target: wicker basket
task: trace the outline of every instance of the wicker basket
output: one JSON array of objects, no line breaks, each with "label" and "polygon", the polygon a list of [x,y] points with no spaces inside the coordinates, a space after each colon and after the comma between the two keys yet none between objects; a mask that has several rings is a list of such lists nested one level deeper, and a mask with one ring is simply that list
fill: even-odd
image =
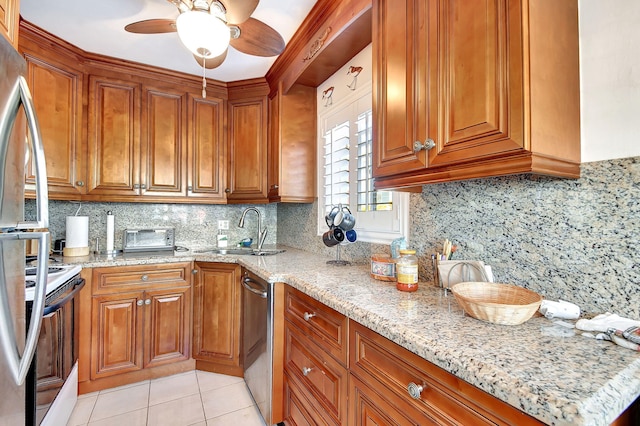
[{"label": "wicker basket", "polygon": [[485,282],[464,282],[453,285],[451,289],[457,301],[467,314],[477,319],[501,325],[518,325],[524,323],[533,316],[540,306],[542,299],[540,295],[530,290],[514,285]]}]

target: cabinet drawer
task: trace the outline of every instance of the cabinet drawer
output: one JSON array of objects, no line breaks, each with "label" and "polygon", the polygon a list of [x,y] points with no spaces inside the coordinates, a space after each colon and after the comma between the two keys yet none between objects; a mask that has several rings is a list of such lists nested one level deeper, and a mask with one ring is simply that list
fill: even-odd
[{"label": "cabinet drawer", "polygon": [[94,268],[92,280],[94,294],[129,291],[152,286],[156,288],[184,286],[189,286],[191,282],[190,263],[186,262],[182,263],[152,264],[117,267]]},{"label": "cabinet drawer", "polygon": [[302,329],[311,339],[315,343],[328,353],[335,357],[341,363],[346,366],[347,358],[347,342],[348,322],[345,316],[304,294],[299,291],[287,286],[285,298],[285,318]]},{"label": "cabinet drawer", "polygon": [[[378,334],[352,321],[350,341],[350,371],[360,379],[376,389],[385,389],[396,397],[400,397],[430,417],[442,423],[481,424],[497,424],[540,425],[537,420],[460,379],[442,369],[410,352]],[[423,388],[418,399],[412,399],[407,390],[408,383],[413,383]]]},{"label": "cabinet drawer", "polygon": [[285,374],[284,379],[284,398],[285,404],[284,408],[285,424],[288,426],[339,426],[326,415],[321,415],[312,405],[308,398],[309,396],[304,392],[296,381]]},{"label": "cabinet drawer", "polygon": [[285,322],[285,370],[290,377],[295,378],[308,393],[313,400],[322,407],[321,412],[331,416],[334,420],[341,424],[346,424],[347,400],[347,370],[330,356],[322,351],[312,342],[303,335],[301,331],[289,322]]}]

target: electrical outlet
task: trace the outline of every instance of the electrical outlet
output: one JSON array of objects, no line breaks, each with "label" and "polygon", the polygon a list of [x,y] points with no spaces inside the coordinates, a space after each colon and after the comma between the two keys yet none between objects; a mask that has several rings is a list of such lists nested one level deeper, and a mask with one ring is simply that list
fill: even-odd
[{"label": "electrical outlet", "polygon": [[229,220],[218,220],[218,229],[221,230],[228,230],[229,228]]}]

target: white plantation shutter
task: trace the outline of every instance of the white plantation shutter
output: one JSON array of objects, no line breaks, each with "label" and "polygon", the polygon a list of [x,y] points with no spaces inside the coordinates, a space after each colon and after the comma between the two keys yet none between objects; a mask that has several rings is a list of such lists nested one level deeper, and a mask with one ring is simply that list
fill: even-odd
[{"label": "white plantation shutter", "polygon": [[370,89],[365,93],[355,97],[349,102],[344,102],[328,111],[320,111],[319,121],[320,127],[319,158],[321,163],[319,169],[321,186],[319,190],[318,227],[319,235],[326,231],[326,223],[324,217],[334,205],[341,204],[348,207],[356,217],[356,230],[360,241],[387,243],[396,238],[407,235],[408,221],[408,194],[374,190],[374,181],[372,175],[372,155],[373,143],[371,99]]}]

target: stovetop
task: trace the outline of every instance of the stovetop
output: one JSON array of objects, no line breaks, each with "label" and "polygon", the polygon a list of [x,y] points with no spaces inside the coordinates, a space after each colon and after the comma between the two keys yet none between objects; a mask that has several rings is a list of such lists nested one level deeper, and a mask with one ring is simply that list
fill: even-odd
[{"label": "stovetop", "polygon": [[[62,285],[80,273],[81,269],[80,265],[63,265],[59,264],[51,265],[50,263],[47,278],[47,285],[46,294],[49,295],[52,293]],[[33,301],[35,292],[36,267],[28,266],[25,270],[25,301]]]}]

